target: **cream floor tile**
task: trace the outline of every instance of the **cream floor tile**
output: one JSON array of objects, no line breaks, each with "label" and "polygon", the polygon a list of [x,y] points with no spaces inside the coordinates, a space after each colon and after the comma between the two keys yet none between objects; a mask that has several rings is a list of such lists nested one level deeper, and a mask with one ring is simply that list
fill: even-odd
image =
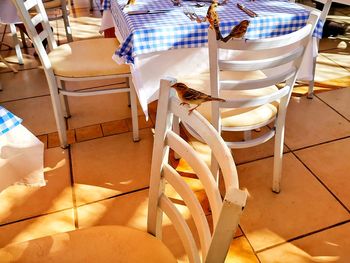
[{"label": "cream floor tile", "polygon": [[338,48],[342,50],[346,50],[350,49],[350,44],[348,39],[346,38],[341,37],[337,38],[324,38],[320,40],[319,51],[319,53],[327,52],[329,50]]},{"label": "cream floor tile", "polygon": [[252,249],[247,239],[244,236],[233,239],[232,241],[226,258],[225,263],[257,263],[259,262]]},{"label": "cream floor tile", "polygon": [[0,224],[3,224],[27,218],[61,210],[73,207],[72,195],[69,168],[68,152],[59,148],[53,148],[45,150],[44,161],[46,186],[40,187],[28,187],[20,185],[11,186],[0,193]]},{"label": "cream floor tile", "polygon": [[78,205],[99,200],[127,192],[146,187],[149,185],[151,158],[153,143],[153,137],[150,129],[140,130],[141,141],[136,143],[132,142],[132,136],[130,132],[118,135],[111,136],[75,144],[72,145],[72,162],[75,187],[76,200]]},{"label": "cream floor tile", "polygon": [[39,97],[8,102],[2,104],[4,107],[19,117],[23,119],[22,124],[34,134],[39,135],[50,133],[57,131],[56,125],[53,112],[50,96],[42,96],[44,97]]},{"label": "cream floor tile", "polygon": [[329,105],[342,115],[349,120],[350,120],[350,109],[349,105],[350,99],[350,91],[349,87],[344,89],[335,90],[331,92],[325,92],[317,94],[317,98],[318,97]]},{"label": "cream floor tile", "polygon": [[53,234],[58,233],[70,231],[75,229],[74,220],[74,214],[73,209],[67,210],[42,216],[18,222],[13,224],[9,224],[4,226],[0,226],[0,248],[8,244],[17,242],[21,242]]},{"label": "cream floor tile", "polygon": [[[334,49],[327,51],[322,52],[322,55],[333,61],[339,65],[340,65],[348,70],[350,70],[350,47],[347,49]],[[350,71],[348,75],[350,79]]]},{"label": "cream floor tile", "polygon": [[[77,211],[79,224],[79,228],[83,228],[98,225],[108,225],[112,224],[123,225],[146,231],[147,224],[148,196],[148,190],[144,190],[131,193],[121,196],[78,207]],[[188,258],[185,254],[184,249],[178,236],[175,230],[172,226],[168,218],[165,215],[163,222],[163,240],[178,260],[178,262],[188,262]],[[238,260],[237,262],[257,262],[253,252],[247,241],[242,238],[233,240],[227,262],[232,262],[231,259]],[[194,224],[192,220],[190,220],[190,215],[188,211],[185,207],[178,205],[181,213],[187,221],[191,229],[194,230]],[[194,238],[198,239],[197,234]]]},{"label": "cream floor tile", "polygon": [[339,67],[339,65],[322,54],[320,54],[317,58],[316,70],[315,75],[315,82],[321,82],[324,84],[335,85],[347,87],[350,84],[349,71],[343,68]]},{"label": "cream floor tile", "polygon": [[0,80],[2,84],[3,90],[0,94],[0,102],[22,99],[27,98],[38,96],[49,95],[49,91],[45,75],[43,70],[39,69],[33,69],[29,70],[24,70],[17,73],[4,73],[0,74]]},{"label": "cream floor tile", "polygon": [[350,191],[349,193],[350,185],[349,177],[350,163],[349,164],[350,156],[350,139],[345,139],[297,151],[296,154],[309,169],[320,179],[343,204],[350,210]]},{"label": "cream floor tile", "polygon": [[[1,51],[0,53],[6,61],[10,63],[15,69],[19,70],[32,69],[36,68],[40,66],[40,62],[37,57],[36,59],[33,55],[34,51],[34,48],[29,48],[25,49],[21,49],[23,60],[23,65],[18,64],[18,58],[17,58],[15,50],[11,49],[12,50]],[[13,71],[4,64],[5,63],[0,63],[0,73],[8,72],[12,72]]]},{"label": "cream floor tile", "polygon": [[286,153],[283,159],[283,170],[281,191],[278,195],[271,191],[272,179],[272,170],[273,162],[272,158],[262,160],[238,166],[238,172],[240,180],[240,187],[248,189],[250,196],[240,221],[240,225],[245,235],[256,252],[257,251],[284,242],[289,239],[315,231],[346,220],[350,219],[349,214],[336,200],[291,153]]},{"label": "cream floor tile", "polygon": [[[95,96],[83,97],[68,97],[72,117],[68,119],[69,129],[77,128],[91,125],[101,123],[117,120],[125,119],[131,117],[131,110],[128,106],[128,102],[127,93],[121,93],[117,94],[112,94]],[[139,106],[139,115],[141,110]]]},{"label": "cream floor tile", "polygon": [[[79,17],[74,17],[70,16],[70,23],[73,37],[74,41],[95,38],[99,38],[104,36],[99,33],[101,22],[101,18],[88,16],[90,14],[84,15],[79,11]],[[51,23],[53,25],[55,34],[57,34],[60,41],[66,42],[66,35],[64,27],[63,20],[58,20]]]},{"label": "cream floor tile", "polygon": [[347,136],[350,134],[350,123],[321,101],[316,97],[310,100],[305,97],[299,98],[292,98],[288,108],[286,121],[285,144],[291,149],[297,149],[303,147],[312,145]]},{"label": "cream floor tile", "polygon": [[79,228],[83,228],[100,225],[124,225],[146,231],[147,225],[148,201],[148,189],[135,192],[109,199],[81,206],[77,208],[77,215]]},{"label": "cream floor tile", "polygon": [[[111,224],[124,225],[146,231],[147,227],[148,199],[148,190],[143,190],[114,198],[82,206],[77,208],[79,227],[80,228],[96,225],[107,225]],[[184,254],[184,250],[178,237],[174,229],[170,224],[169,220],[165,217],[163,221],[163,238],[164,242],[170,249],[175,256],[182,262],[186,262],[186,257]],[[185,208],[181,212],[189,219],[189,215]]]},{"label": "cream floor tile", "polygon": [[297,263],[325,262],[331,262],[348,263],[350,256],[350,252],[348,248],[350,247],[350,223],[348,223],[302,238],[291,243],[287,243],[257,254],[261,262],[264,263],[280,262],[289,263],[299,262]]}]

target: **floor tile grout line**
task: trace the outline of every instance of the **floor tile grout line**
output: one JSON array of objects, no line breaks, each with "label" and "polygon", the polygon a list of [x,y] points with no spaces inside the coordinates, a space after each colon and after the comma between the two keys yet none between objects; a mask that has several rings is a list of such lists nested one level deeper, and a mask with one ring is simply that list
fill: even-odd
[{"label": "floor tile grout line", "polygon": [[[347,68],[341,65],[331,58],[330,59],[327,55],[323,54],[323,56],[330,60],[338,66],[336,67],[339,67],[346,70],[346,71],[350,71],[350,68]],[[322,54],[321,52],[320,54]]]},{"label": "floor tile grout line", "polygon": [[72,207],[70,207],[53,211],[44,213],[42,213],[38,215],[31,216],[24,218],[9,222],[1,224],[0,223],[0,228],[4,226],[5,226],[21,222],[28,220],[29,220],[49,215],[54,214],[61,212],[67,211],[73,209],[73,205]]},{"label": "floor tile grout line", "polygon": [[350,208],[349,210],[346,206],[333,192],[316,174],[308,167],[306,163],[304,163],[300,157],[295,153],[292,150],[292,154],[296,157],[298,161],[302,163],[302,164],[313,176],[325,189],[329,192],[342,207],[349,213],[350,213]]},{"label": "floor tile grout line", "polygon": [[0,101],[0,103],[8,103],[20,101],[32,99],[47,97],[50,97],[50,94],[46,94],[42,95],[38,95],[36,96],[23,98],[11,100],[5,101]]},{"label": "floor tile grout line", "polygon": [[336,112],[338,114],[343,117],[343,118],[349,122],[350,122],[350,119],[349,119],[346,117],[341,113],[325,101],[316,94],[315,95],[316,97],[326,105]]},{"label": "floor tile grout line", "polygon": [[144,187],[130,191],[122,193],[108,197],[102,199],[89,202],[83,204],[77,205],[77,209],[78,208],[93,204],[103,201],[109,200],[115,198],[121,197],[126,195],[135,193],[143,191],[149,189],[149,186],[145,186],[147,187]]},{"label": "floor tile grout line", "polygon": [[76,201],[76,194],[74,184],[73,163],[72,165],[72,147],[70,146],[69,145],[67,149],[68,153],[69,163],[70,184],[71,182],[72,199],[74,215],[74,223],[75,229],[79,229],[79,222]]},{"label": "floor tile grout line", "polygon": [[330,143],[346,139],[350,138],[350,135],[348,135],[346,136],[337,138],[328,140],[327,141],[321,142],[314,144],[305,146],[298,148],[293,149],[289,148],[291,153],[292,152],[293,152],[302,150],[310,148],[319,146]]},{"label": "floor tile grout line", "polygon": [[265,251],[281,246],[306,237],[311,236],[315,234],[320,233],[327,230],[343,225],[350,223],[350,219],[343,221],[320,229],[303,234],[293,238],[291,238],[280,243],[255,251],[256,254],[258,254]]}]

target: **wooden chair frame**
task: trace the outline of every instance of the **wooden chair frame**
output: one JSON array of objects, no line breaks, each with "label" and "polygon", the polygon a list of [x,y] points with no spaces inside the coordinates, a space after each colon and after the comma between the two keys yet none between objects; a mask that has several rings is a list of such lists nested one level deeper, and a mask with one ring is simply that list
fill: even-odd
[{"label": "wooden chair frame", "polygon": [[[313,10],[306,26],[299,30],[290,34],[273,38],[250,40],[233,39],[226,43],[216,39],[214,30],[209,29],[209,48],[210,70],[210,87],[211,95],[215,97],[221,97],[221,91],[226,90],[242,91],[253,90],[273,86],[284,81],[287,82],[285,86],[275,92],[262,96],[258,96],[254,98],[226,98],[226,102],[212,102],[211,115],[212,124],[219,131],[243,131],[245,135],[245,141],[235,142],[226,141],[226,143],[231,149],[252,147],[263,143],[275,136],[273,181],[272,190],[277,193],[280,191],[280,185],[282,170],[282,162],[284,139],[285,121],[287,108],[303,56],[306,47],[311,40],[314,29],[320,16],[320,11]],[[276,101],[279,101],[278,112],[275,118],[249,126],[224,126],[221,121],[221,109],[226,108],[243,108],[256,107]],[[286,66],[281,71],[263,79],[245,80],[220,80],[220,71],[250,72],[271,69],[280,66]],[[279,51],[274,53],[269,57],[261,59],[241,60],[219,60],[219,53],[220,49],[246,51],[257,51],[262,52],[275,49]],[[251,139],[250,134],[252,130],[260,128],[270,123],[274,123],[273,128],[261,136],[255,139]],[[196,131],[188,127],[185,128],[195,137],[200,140],[201,138]],[[212,173],[218,170],[217,164],[214,157],[212,160]],[[285,51],[283,47],[292,47]]]},{"label": "wooden chair frame", "polygon": [[[180,102],[174,95],[171,85],[175,83],[174,79],[161,79],[153,152],[151,172],[149,201],[148,232],[156,236],[161,237],[162,214],[165,213],[173,223],[182,241],[191,262],[219,262],[224,262],[228,250],[234,234],[238,225],[239,218],[246,201],[247,193],[238,189],[238,178],[236,168],[230,151],[223,140],[206,119],[197,112],[189,115],[186,107],[180,106]],[[172,130],[173,118],[179,118],[198,132],[211,149],[221,169],[225,185],[226,195],[222,201],[217,183],[209,168],[190,145]],[[211,235],[206,217],[196,196],[178,173],[168,163],[169,149],[173,149],[176,153],[186,159],[194,170],[203,185],[209,201],[213,217],[214,233]],[[187,207],[189,208],[199,234],[202,253],[202,261],[200,259],[197,247],[191,232],[185,221],[179,213],[174,205],[164,193],[164,183],[170,183],[184,201]]]},{"label": "wooden chair frame", "polygon": [[[48,49],[51,51],[58,47],[54,38],[44,6],[41,0],[29,0],[25,1],[21,0],[13,0],[13,2],[17,8],[18,12],[22,19],[25,25],[29,35],[32,40],[45,72],[49,87],[54,114],[61,146],[63,148],[67,147],[67,137],[66,126],[64,117],[69,117],[70,113],[67,101],[67,96],[89,96],[115,93],[130,92],[130,98],[132,119],[133,135],[133,141],[139,141],[136,94],[131,78],[131,73],[125,74],[112,75],[89,77],[64,77],[56,76],[53,71],[50,60],[42,43],[45,38],[48,42]],[[74,82],[79,81],[86,81],[106,79],[114,79],[117,78],[127,78],[127,87],[123,88],[118,87],[105,89],[77,91],[69,91],[65,89],[65,82],[68,81]],[[35,26],[41,22],[44,30],[39,34],[36,32]],[[37,14],[32,18],[28,10],[35,8]]]}]

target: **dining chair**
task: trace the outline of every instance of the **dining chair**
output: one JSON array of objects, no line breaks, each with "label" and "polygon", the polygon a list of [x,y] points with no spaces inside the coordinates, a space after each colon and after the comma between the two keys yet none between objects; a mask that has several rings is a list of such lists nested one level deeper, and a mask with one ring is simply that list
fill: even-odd
[{"label": "dining chair", "polygon": [[[63,148],[67,147],[67,137],[66,126],[64,117],[69,118],[70,114],[67,96],[90,96],[126,92],[130,93],[130,99],[132,120],[133,138],[134,141],[139,141],[136,94],[131,78],[130,70],[128,65],[119,65],[112,60],[112,56],[119,44],[116,39],[104,38],[84,40],[69,43],[57,46],[45,10],[43,3],[39,0],[13,0],[31,39],[38,54],[44,70],[48,82],[54,114],[61,146]],[[120,87],[120,83],[114,87],[73,90],[66,89],[66,82],[72,82],[108,79],[114,79],[116,78],[126,80],[125,87]],[[34,27],[41,23],[44,29],[39,35]],[[45,51],[42,41],[47,40],[48,44],[49,54]],[[37,14],[33,18],[30,13],[31,8],[35,8]]]},{"label": "dining chair", "polygon": [[[312,0],[318,3],[323,4],[323,6],[321,9],[320,19],[323,23],[323,26],[326,21],[327,16],[329,12],[332,2],[332,0]],[[313,97],[314,87],[315,74],[317,58],[317,55],[316,55],[314,56],[313,57],[312,68],[312,72],[311,79],[309,82],[308,94],[307,95],[308,98],[312,98]],[[316,9],[308,5],[305,5],[301,3],[298,3],[298,4],[311,11],[316,10]],[[317,45],[317,53],[318,51],[319,43],[319,39],[315,39],[315,43],[313,44]]]},{"label": "dining chair", "polygon": [[[319,17],[320,11],[311,11],[310,17],[306,25],[295,32],[278,37],[252,40],[246,39],[232,39],[226,43],[216,39],[214,30],[208,30],[210,72],[205,74],[186,76],[178,76],[179,81],[196,90],[202,91],[215,97],[224,98],[225,102],[216,101],[202,104],[198,109],[213,125],[220,133],[225,132],[231,134],[243,132],[244,137],[243,141],[230,138],[226,139],[226,144],[232,149],[252,147],[264,143],[275,136],[273,180],[272,188],[275,193],[280,192],[280,183],[281,179],[285,121],[286,113],[291,94],[305,49],[310,40]],[[243,60],[228,57],[220,58],[220,51],[228,51],[244,53],[248,53]],[[252,138],[251,132],[265,126],[269,128],[268,132],[257,132],[258,138]],[[196,131],[184,125],[195,138],[201,140]],[[217,171],[216,159],[212,157],[212,172]],[[287,82],[284,87],[278,89],[276,85],[283,81]],[[260,59],[258,53],[269,54]]]},{"label": "dining chair", "polygon": [[[171,224],[167,223],[164,227],[173,226],[181,240],[190,262],[220,263],[224,262],[235,232],[247,198],[247,192],[239,189],[237,171],[230,151],[218,133],[203,116],[196,112],[189,115],[186,107],[181,105],[179,100],[174,95],[174,91],[171,86],[176,80],[168,78],[161,80],[152,157],[148,207],[147,232],[117,225],[97,226],[54,235],[11,245],[0,250],[0,257],[8,261],[26,259],[30,262],[63,262],[94,262],[136,262],[164,263],[177,262],[172,254],[162,241],[162,220],[164,213],[170,220]],[[174,116],[180,118],[199,133],[205,142],[210,146],[220,165],[225,185],[225,194],[222,199],[218,185],[206,164],[188,142],[172,131],[172,123]],[[184,179],[169,163],[169,153],[170,149],[175,151],[187,160],[196,172],[198,179],[202,184],[208,198],[213,218],[213,229],[211,232],[206,216],[200,203],[196,196]],[[185,205],[189,210],[194,223],[194,228],[189,226],[179,209]],[[169,185],[176,191],[180,198],[174,199],[174,193],[166,190]]]},{"label": "dining chair", "polygon": [[65,31],[68,42],[72,42],[73,40],[71,28],[69,18],[69,10],[70,6],[68,4],[68,10],[67,7],[67,1],[65,0],[43,0],[43,3],[47,13],[51,13],[53,14],[48,16],[49,21],[54,21],[60,19],[62,19],[64,24]]}]

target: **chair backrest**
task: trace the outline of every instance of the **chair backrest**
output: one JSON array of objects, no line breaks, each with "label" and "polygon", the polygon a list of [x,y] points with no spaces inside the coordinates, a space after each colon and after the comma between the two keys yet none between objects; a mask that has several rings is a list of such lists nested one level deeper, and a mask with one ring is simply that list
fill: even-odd
[{"label": "chair backrest", "polygon": [[[29,36],[32,41],[41,61],[44,68],[46,74],[50,73],[53,75],[51,68],[51,64],[43,44],[43,40],[47,40],[49,51],[53,50],[58,46],[54,38],[54,37],[43,3],[41,0],[12,0],[13,4],[16,6],[18,14],[19,15],[27,30]],[[40,24],[42,25],[43,31],[38,34],[36,27]],[[31,14],[34,9],[36,14],[33,17]]]},{"label": "chair backrest", "polygon": [[[323,4],[323,8],[322,8],[320,16],[320,20],[323,21],[323,24],[326,20],[326,18],[329,12],[332,2],[332,0],[313,0],[316,2],[321,3]],[[302,6],[310,10],[315,10],[315,9],[309,6],[303,5]]]},{"label": "chair backrest", "polygon": [[[176,80],[165,79],[160,82],[160,92],[158,106],[152,161],[149,200],[148,232],[160,238],[163,212],[169,217],[181,239],[191,262],[201,262],[198,249],[194,238],[186,222],[174,204],[164,193],[164,186],[167,182],[177,191],[190,211],[198,232],[202,253],[202,262],[223,262],[225,258],[232,239],[238,225],[239,219],[246,201],[247,193],[238,189],[238,180],[236,168],[231,154],[224,141],[206,119],[197,112],[188,115],[188,108],[181,106],[171,86]],[[219,164],[222,171],[226,192],[224,199],[222,200],[218,186],[209,168],[194,149],[183,139],[172,130],[172,124],[174,116],[179,117],[182,121],[196,130],[210,147]],[[208,198],[212,213],[214,230],[212,235],[205,214],[198,200],[193,192],[178,173],[168,162],[170,148],[172,149],[189,163],[201,182]]]},{"label": "chair backrest", "polygon": [[[280,101],[279,106],[279,111],[286,109],[306,47],[310,41],[314,30],[320,15],[320,11],[312,11],[306,25],[300,29],[292,33],[276,37],[270,38],[252,40],[246,39],[232,39],[227,42],[216,40],[215,30],[209,29],[209,49],[210,77],[211,95],[215,97],[222,97],[221,93],[225,90],[234,90],[247,91],[272,86],[285,81],[286,85],[272,93],[258,97],[234,98],[230,98],[223,102],[212,102],[212,124],[216,129],[221,130],[219,108],[246,108],[255,107],[276,101]],[[246,80],[242,79],[224,80],[220,79],[220,71],[229,71],[249,73],[253,73],[259,71],[268,72],[264,78]],[[219,56],[221,50],[238,51],[242,54],[249,54],[244,59],[230,58],[221,59]],[[254,129],[254,127],[249,128]]]}]

